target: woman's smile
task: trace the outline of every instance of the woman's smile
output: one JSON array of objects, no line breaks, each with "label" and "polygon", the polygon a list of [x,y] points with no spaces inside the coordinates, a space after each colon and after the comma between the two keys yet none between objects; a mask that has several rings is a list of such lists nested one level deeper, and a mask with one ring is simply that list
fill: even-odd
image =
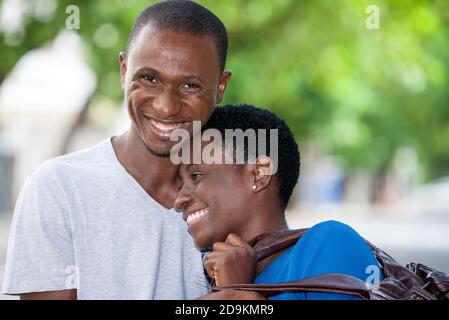
[{"label": "woman's smile", "polygon": [[184,219],[187,223],[189,227],[189,231],[190,230],[192,225],[197,223],[198,221],[202,220],[203,217],[209,213],[209,208],[207,207],[201,209],[189,212],[184,215]]}]

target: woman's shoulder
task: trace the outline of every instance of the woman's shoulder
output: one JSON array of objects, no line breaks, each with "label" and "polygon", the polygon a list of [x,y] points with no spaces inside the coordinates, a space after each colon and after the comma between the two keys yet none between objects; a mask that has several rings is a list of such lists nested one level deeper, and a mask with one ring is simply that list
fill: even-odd
[{"label": "woman's shoulder", "polygon": [[361,250],[366,253],[370,252],[369,248],[364,238],[360,236],[358,232],[348,225],[338,221],[330,220],[328,221],[320,222],[309,229],[296,244],[293,250],[299,253],[303,256],[309,254],[313,255],[319,253],[321,257],[327,255],[336,256],[334,254],[346,252],[355,254],[354,249]]},{"label": "woman's shoulder", "polygon": [[[315,225],[308,230],[293,247],[290,248],[277,264],[272,263],[271,274],[279,282],[286,282],[315,276],[323,274],[335,273],[351,275],[365,281],[369,275],[367,267],[374,265],[378,266],[374,256],[366,242],[355,230],[346,224],[336,221],[325,221]],[[351,297],[337,294],[317,293],[301,294],[296,298],[305,299],[338,299]],[[257,283],[263,283],[267,280],[263,278]]]},{"label": "woman's shoulder", "polygon": [[347,240],[351,239],[358,240],[362,239],[361,237],[353,228],[346,224],[338,221],[332,220],[320,222],[309,229],[304,235],[301,240],[306,239],[313,239],[314,241],[327,242],[332,243],[336,240]]}]

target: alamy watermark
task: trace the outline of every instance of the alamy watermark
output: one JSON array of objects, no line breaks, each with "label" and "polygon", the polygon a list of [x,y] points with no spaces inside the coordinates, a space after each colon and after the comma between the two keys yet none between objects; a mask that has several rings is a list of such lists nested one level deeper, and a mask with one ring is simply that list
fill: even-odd
[{"label": "alamy watermark", "polygon": [[80,28],[80,10],[78,6],[76,5],[69,5],[68,7],[67,5],[65,12],[68,16],[66,19],[65,23],[66,29],[71,30],[79,30]]},{"label": "alamy watermark", "polygon": [[79,289],[79,268],[75,265],[70,265],[66,267],[65,272],[68,275],[66,279],[65,284],[66,289]]},{"label": "alamy watermark", "polygon": [[[170,140],[179,142],[173,146],[170,154],[171,162],[177,165],[182,164],[253,164],[262,157],[270,161],[269,168],[265,172],[272,175],[277,172],[278,164],[278,129],[269,129],[269,136],[266,129],[248,129],[244,131],[241,129],[225,129],[224,138],[219,130],[210,128],[201,133],[201,121],[193,121],[192,138],[187,130],[180,128],[173,130],[170,135]],[[207,142],[203,149],[202,142]],[[269,152],[267,152],[267,142],[269,145]]]},{"label": "alamy watermark", "polygon": [[377,289],[379,288],[379,284],[381,280],[381,274],[382,274],[379,266],[377,265],[370,265],[366,267],[365,272],[368,276],[365,281],[365,283],[368,289]]},{"label": "alamy watermark", "polygon": [[380,10],[378,6],[372,4],[367,6],[365,11],[368,15],[368,16],[365,20],[365,27],[369,30],[379,30],[380,28]]}]

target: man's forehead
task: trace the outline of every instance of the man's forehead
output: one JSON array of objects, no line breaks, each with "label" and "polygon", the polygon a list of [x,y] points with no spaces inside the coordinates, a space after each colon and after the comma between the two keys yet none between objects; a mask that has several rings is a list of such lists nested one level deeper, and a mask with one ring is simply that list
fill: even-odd
[{"label": "man's forehead", "polygon": [[[203,81],[207,81],[212,79],[205,79],[205,72],[209,78],[210,68],[219,69],[217,52],[213,42],[208,37],[197,37],[187,34],[179,33],[150,25],[144,27],[137,36],[128,53],[128,65],[135,71],[142,68],[149,67],[158,71],[163,71],[168,73],[168,77],[172,73],[178,76],[181,72],[183,77],[197,76]],[[215,69],[213,73],[215,79]]]},{"label": "man's forehead", "polygon": [[128,54],[135,58],[142,56],[157,58],[175,61],[179,59],[183,59],[187,58],[200,60],[209,58],[218,59],[217,52],[213,41],[207,37],[203,36],[196,36],[186,33],[178,32],[165,28],[161,28],[152,24],[148,24],[141,29],[133,41]]}]

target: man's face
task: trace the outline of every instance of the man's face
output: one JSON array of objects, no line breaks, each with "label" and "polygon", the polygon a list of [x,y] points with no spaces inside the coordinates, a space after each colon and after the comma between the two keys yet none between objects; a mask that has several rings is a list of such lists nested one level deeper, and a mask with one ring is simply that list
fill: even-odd
[{"label": "man's face", "polygon": [[171,148],[178,142],[170,140],[170,134],[174,129],[182,128],[192,134],[193,121],[201,121],[202,125],[208,121],[214,108],[221,100],[230,77],[230,72],[220,72],[217,51],[213,41],[206,37],[199,37],[158,28],[154,26],[148,25],[139,32],[127,55],[120,55],[122,82],[128,110],[132,123],[132,127],[149,151],[160,156],[169,156]]}]

